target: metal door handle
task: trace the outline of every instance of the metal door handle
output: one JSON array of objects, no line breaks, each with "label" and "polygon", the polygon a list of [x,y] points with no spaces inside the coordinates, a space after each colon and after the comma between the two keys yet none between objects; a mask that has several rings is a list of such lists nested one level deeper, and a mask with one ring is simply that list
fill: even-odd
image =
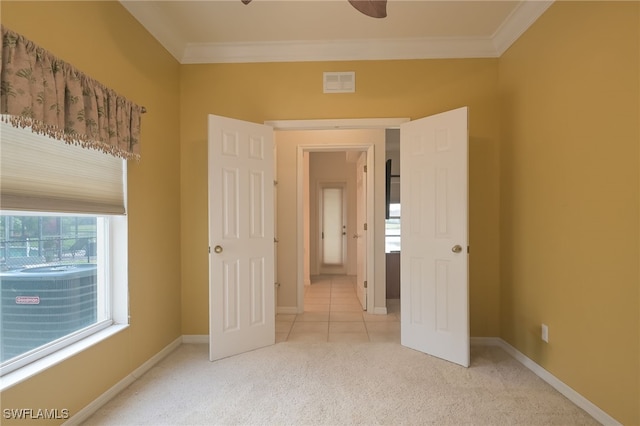
[{"label": "metal door handle", "polygon": [[222,253],[223,252],[223,248],[219,245],[216,245],[214,248],[214,252],[218,254]]},{"label": "metal door handle", "polygon": [[462,247],[460,245],[456,245],[452,247],[452,252],[457,253],[463,252],[462,251]]}]

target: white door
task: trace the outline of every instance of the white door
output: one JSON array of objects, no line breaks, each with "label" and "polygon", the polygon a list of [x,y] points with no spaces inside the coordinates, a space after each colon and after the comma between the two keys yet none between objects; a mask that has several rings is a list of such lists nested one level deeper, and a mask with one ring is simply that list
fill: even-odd
[{"label": "white door", "polygon": [[318,240],[320,242],[319,249],[320,256],[319,257],[320,262],[319,269],[321,274],[346,274],[346,185],[340,182],[336,183],[324,183],[320,182],[318,192],[319,196],[318,203],[319,210],[318,213],[320,234]]},{"label": "white door", "polygon": [[407,123],[401,125],[401,181],[402,222],[401,233],[402,248],[401,259],[401,343],[405,346],[469,367],[468,260],[468,165],[467,154],[468,146],[467,107],[458,109]]},{"label": "white door", "polygon": [[367,233],[365,229],[367,206],[366,189],[367,191],[366,180],[366,152],[360,152],[357,162],[357,172],[356,190],[357,196],[356,205],[357,227],[354,236],[357,240],[356,244],[357,248],[357,266],[356,289],[357,296],[362,306],[363,310],[367,310],[367,293],[365,287],[367,264],[367,255],[366,251],[367,247]]},{"label": "white door", "polygon": [[273,131],[271,127],[213,115],[209,115],[208,168],[209,222],[210,356],[211,361],[275,343],[274,278]]}]

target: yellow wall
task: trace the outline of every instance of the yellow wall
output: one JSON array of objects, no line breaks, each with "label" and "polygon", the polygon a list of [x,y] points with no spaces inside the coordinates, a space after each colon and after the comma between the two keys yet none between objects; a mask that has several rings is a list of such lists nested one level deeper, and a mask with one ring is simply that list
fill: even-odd
[{"label": "yellow wall", "polygon": [[[640,139],[639,78],[640,4],[636,2],[556,2],[500,59],[500,89],[502,105],[501,192],[501,335],[508,342],[625,425],[640,424],[639,273],[639,143]],[[540,336],[540,323],[549,325],[549,344],[542,343]]]},{"label": "yellow wall", "polygon": [[[207,142],[206,114],[216,114],[260,123],[270,120],[344,118],[404,117],[415,119],[467,105],[470,109],[470,242],[472,249],[470,260],[470,288],[471,332],[473,336],[496,336],[499,332],[499,156],[499,119],[497,59],[469,59],[465,60],[430,60],[331,62],[186,65],[181,68],[181,124],[182,268],[183,334],[208,334],[207,232],[206,146]],[[355,71],[357,92],[353,94],[322,94],[322,75],[323,71]],[[290,301],[292,296],[280,288],[279,301]]]},{"label": "yellow wall", "polygon": [[[2,407],[64,407],[77,412],[181,334],[208,334],[206,116],[210,113],[257,122],[281,119],[399,117],[418,118],[467,105],[470,109],[470,270],[471,330],[472,336],[500,336],[620,421],[629,424],[639,424],[640,340],[640,210],[640,104],[639,100],[640,12],[638,3],[555,3],[501,59],[435,60],[197,65],[180,65],[116,2],[1,2],[3,23],[150,110],[143,118],[142,162],[129,164],[130,283],[131,327],[114,337],[2,394]],[[323,95],[322,71],[356,71],[356,94]],[[538,332],[542,321],[550,326],[550,344],[541,344]]]},{"label": "yellow wall", "polygon": [[[129,161],[128,181],[130,328],[29,380],[10,388],[1,395],[2,408],[68,408],[72,415],[106,391],[163,348],[181,335],[180,264],[179,124],[179,65],[134,19],[118,2],[15,2],[1,1],[1,24],[25,36],[117,92],[148,109],[142,120],[141,147],[141,162]],[[50,424],[42,419],[38,424]]]}]

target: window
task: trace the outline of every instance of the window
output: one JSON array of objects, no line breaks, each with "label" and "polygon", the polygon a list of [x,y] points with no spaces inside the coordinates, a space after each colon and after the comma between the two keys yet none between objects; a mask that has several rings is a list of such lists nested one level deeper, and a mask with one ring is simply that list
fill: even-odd
[{"label": "window", "polygon": [[385,220],[385,252],[387,253],[401,251],[401,225],[400,212],[401,208],[399,203],[391,203],[389,206],[389,218]]},{"label": "window", "polygon": [[0,373],[4,375],[71,345],[113,325],[127,323],[127,222],[125,214],[126,162],[116,157],[51,139],[2,123],[2,152],[0,173],[2,202],[0,216]]}]

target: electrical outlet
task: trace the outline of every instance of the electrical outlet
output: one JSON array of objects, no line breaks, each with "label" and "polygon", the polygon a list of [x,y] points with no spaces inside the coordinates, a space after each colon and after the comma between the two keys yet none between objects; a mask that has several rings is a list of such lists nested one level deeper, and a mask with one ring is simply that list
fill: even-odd
[{"label": "electrical outlet", "polygon": [[546,324],[542,324],[541,327],[541,338],[543,341],[548,343],[549,341],[548,327]]}]

